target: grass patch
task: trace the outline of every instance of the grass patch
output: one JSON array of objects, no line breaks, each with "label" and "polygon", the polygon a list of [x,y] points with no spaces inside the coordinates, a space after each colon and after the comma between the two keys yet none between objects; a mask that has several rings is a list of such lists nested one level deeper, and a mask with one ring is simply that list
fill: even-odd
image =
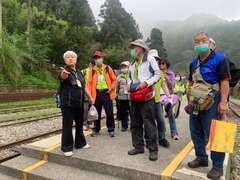
[{"label": "grass patch", "polygon": [[40,89],[47,89],[52,90],[57,89],[58,85],[58,81],[57,78],[53,77],[51,73],[48,71],[44,69],[40,69],[42,70],[37,70],[33,72],[26,74],[21,75],[21,77],[18,81],[13,83],[14,82],[7,81],[1,74],[0,77],[0,85],[5,86],[9,86],[15,88],[23,88],[27,86],[33,86]]},{"label": "grass patch", "polygon": [[42,99],[34,100],[20,101],[12,102],[0,103],[0,109],[5,109],[9,108],[22,107],[30,106],[41,105],[50,104],[54,104],[55,102],[54,98],[40,98]]}]

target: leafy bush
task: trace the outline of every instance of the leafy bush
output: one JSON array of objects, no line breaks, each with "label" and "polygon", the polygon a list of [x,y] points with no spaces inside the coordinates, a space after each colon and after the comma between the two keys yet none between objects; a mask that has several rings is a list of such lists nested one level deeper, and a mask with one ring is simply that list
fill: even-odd
[{"label": "leafy bush", "polygon": [[104,53],[106,54],[105,58],[104,63],[111,65],[112,68],[117,69],[118,69],[121,62],[124,61],[130,60],[129,54],[130,54],[129,52],[130,50],[126,48],[114,47],[110,48],[104,49]]}]

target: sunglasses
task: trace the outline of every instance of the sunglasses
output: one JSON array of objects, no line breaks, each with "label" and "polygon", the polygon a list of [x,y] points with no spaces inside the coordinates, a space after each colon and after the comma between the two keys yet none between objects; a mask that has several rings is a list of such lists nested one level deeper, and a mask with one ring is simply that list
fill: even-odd
[{"label": "sunglasses", "polygon": [[163,62],[160,62],[159,65],[165,65],[167,63]]}]

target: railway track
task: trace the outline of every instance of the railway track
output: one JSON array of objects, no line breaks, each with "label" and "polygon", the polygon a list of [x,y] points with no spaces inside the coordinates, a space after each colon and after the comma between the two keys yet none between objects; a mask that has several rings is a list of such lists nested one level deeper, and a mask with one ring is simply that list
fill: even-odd
[{"label": "railway track", "polygon": [[[27,138],[17,141],[13,142],[3,145],[0,146],[0,151],[4,150],[8,150],[14,147],[24,144],[29,143],[41,138],[41,139],[43,138],[50,137],[48,136],[53,135],[61,133],[61,130],[63,129],[59,129],[49,132],[38,135],[37,135]],[[4,157],[0,159],[0,163],[8,160],[11,159],[20,155],[20,153],[16,151],[10,150],[13,151],[11,155]]]},{"label": "railway track", "polygon": [[[56,130],[44,133],[30,137],[13,142],[6,144],[0,146],[0,152],[4,150],[9,150],[11,153],[11,155],[8,155],[4,157],[0,157],[0,163],[4,162],[5,161],[9,160],[18,156],[21,155],[20,153],[11,149],[13,148],[20,145],[33,142],[40,139],[43,139],[52,135],[58,134],[61,133],[62,129],[62,128]],[[102,119],[106,118],[106,116],[103,116]],[[116,113],[114,113],[114,116],[116,116]],[[45,118],[46,120],[46,117]]]},{"label": "railway track", "polygon": [[57,113],[52,113],[51,115],[43,116],[35,118],[28,118],[30,117],[24,118],[16,119],[3,122],[0,122],[0,128],[2,127],[6,127],[11,126],[23,124],[34,122],[35,122],[48,119],[60,117],[61,115],[61,113],[59,112]]},{"label": "railway track", "polygon": [[0,109],[0,114],[6,114],[10,113],[23,112],[38,110],[50,108],[55,107],[55,104],[49,104],[45,105],[41,105],[31,106],[18,107],[12,108]]}]

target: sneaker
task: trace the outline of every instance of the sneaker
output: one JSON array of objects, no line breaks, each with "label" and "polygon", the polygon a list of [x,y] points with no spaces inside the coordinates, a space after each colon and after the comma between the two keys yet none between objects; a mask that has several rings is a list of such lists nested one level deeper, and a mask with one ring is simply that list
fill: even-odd
[{"label": "sneaker", "polygon": [[81,148],[84,149],[89,149],[90,147],[89,143],[88,145],[87,143],[86,145]]},{"label": "sneaker", "polygon": [[149,159],[150,161],[154,161],[158,160],[158,151],[151,151],[153,152],[149,152]]},{"label": "sneaker", "polygon": [[144,153],[144,149],[134,149],[136,148],[133,149],[128,151],[128,155],[135,155]]},{"label": "sneaker", "polygon": [[122,132],[126,132],[127,130],[127,128],[122,128],[121,130]]},{"label": "sneaker", "polygon": [[188,167],[192,168],[207,167],[208,167],[208,161],[206,160],[202,160],[196,159],[188,163]]},{"label": "sneaker", "polygon": [[113,131],[108,133],[110,134],[109,135],[110,137],[114,137],[115,136]]},{"label": "sneaker", "polygon": [[163,147],[167,148],[171,145],[169,143],[166,139],[163,139],[159,140],[159,145]]},{"label": "sneaker", "polygon": [[92,137],[98,136],[99,134],[99,132],[92,131],[91,136]]},{"label": "sneaker", "polygon": [[64,152],[64,155],[68,157],[69,157],[73,155],[73,152],[71,151],[67,152]]},{"label": "sneaker", "polygon": [[174,141],[175,140],[179,140],[179,136],[177,134],[172,137]]},{"label": "sneaker", "polygon": [[208,172],[207,177],[210,179],[216,180],[220,179],[220,178],[223,174],[223,169],[217,168],[213,168]]}]

